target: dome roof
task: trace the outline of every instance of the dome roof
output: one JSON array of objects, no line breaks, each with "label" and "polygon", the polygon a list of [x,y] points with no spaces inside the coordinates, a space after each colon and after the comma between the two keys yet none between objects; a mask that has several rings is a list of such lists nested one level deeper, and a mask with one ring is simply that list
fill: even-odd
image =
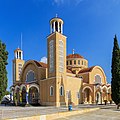
[{"label": "dome roof", "polygon": [[62,23],[63,25],[63,21],[60,17],[59,19],[57,16],[55,17],[50,20],[50,24],[55,21],[58,21]]},{"label": "dome roof", "polygon": [[14,52],[21,51],[22,51],[19,47],[18,48],[14,50]]},{"label": "dome roof", "polygon": [[72,58],[84,58],[84,57],[78,54],[69,54],[67,57],[67,59]]}]

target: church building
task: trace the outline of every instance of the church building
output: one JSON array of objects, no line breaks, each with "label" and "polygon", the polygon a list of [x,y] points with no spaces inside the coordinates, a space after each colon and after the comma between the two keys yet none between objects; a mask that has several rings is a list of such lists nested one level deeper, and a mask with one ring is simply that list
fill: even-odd
[{"label": "church building", "polygon": [[80,54],[74,53],[74,49],[72,54],[67,55],[66,50],[66,43],[67,45],[66,38],[67,38],[63,33],[63,26],[64,22],[61,18],[55,17],[50,20],[50,33],[47,37],[47,64],[44,63],[39,61],[33,60],[24,61],[23,56],[23,51],[19,48],[14,51],[13,68],[13,84],[11,87],[12,92],[14,97],[14,103],[16,100],[18,104],[44,105],[49,106],[56,106],[58,107],[64,105],[66,106],[71,103],[75,105],[82,104],[101,104],[105,101],[110,102],[111,100],[111,88],[110,84],[107,84],[106,77],[106,76],[103,69],[99,66],[94,66],[90,67],[89,68],[87,59],[86,59],[82,56]]}]

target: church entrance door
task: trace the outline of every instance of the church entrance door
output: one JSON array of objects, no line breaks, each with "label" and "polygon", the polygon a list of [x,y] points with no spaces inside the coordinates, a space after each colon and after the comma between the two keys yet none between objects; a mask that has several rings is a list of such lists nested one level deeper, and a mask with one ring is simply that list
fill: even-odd
[{"label": "church entrance door", "polygon": [[97,92],[96,97],[96,102],[97,104],[101,104],[101,93],[99,92]]},{"label": "church entrance door", "polygon": [[28,101],[29,99],[29,104],[34,105],[38,105],[39,95],[38,89],[37,88],[33,86],[33,88],[32,86],[29,90],[29,98]]},{"label": "church entrance door", "polygon": [[26,88],[24,86],[22,89],[22,104],[25,105],[26,103]]}]

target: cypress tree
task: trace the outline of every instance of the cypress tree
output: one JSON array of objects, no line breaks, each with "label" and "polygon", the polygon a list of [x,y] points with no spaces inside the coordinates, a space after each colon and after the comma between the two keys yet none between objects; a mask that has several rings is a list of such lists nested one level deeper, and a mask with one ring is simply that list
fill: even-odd
[{"label": "cypress tree", "polygon": [[117,106],[117,109],[119,109],[120,101],[120,51],[117,39],[117,38],[116,34],[114,40],[114,45],[112,55],[112,67],[111,71],[112,75],[111,88],[111,92],[112,92],[111,96],[113,101],[114,101]]},{"label": "cypress tree", "polygon": [[5,95],[7,87],[7,81],[8,81],[7,77],[7,73],[6,66],[8,63],[7,62],[8,56],[8,52],[6,50],[6,45],[3,43],[2,42],[0,39],[0,102],[2,98],[4,95]]}]

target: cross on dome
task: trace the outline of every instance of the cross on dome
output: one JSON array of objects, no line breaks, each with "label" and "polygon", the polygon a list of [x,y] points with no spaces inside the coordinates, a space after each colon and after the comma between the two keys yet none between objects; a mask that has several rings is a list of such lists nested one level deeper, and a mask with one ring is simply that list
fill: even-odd
[{"label": "cross on dome", "polygon": [[73,54],[72,52],[73,55],[75,53],[75,49],[72,50]]},{"label": "cross on dome", "polygon": [[56,14],[56,19],[58,16],[58,14]]}]

